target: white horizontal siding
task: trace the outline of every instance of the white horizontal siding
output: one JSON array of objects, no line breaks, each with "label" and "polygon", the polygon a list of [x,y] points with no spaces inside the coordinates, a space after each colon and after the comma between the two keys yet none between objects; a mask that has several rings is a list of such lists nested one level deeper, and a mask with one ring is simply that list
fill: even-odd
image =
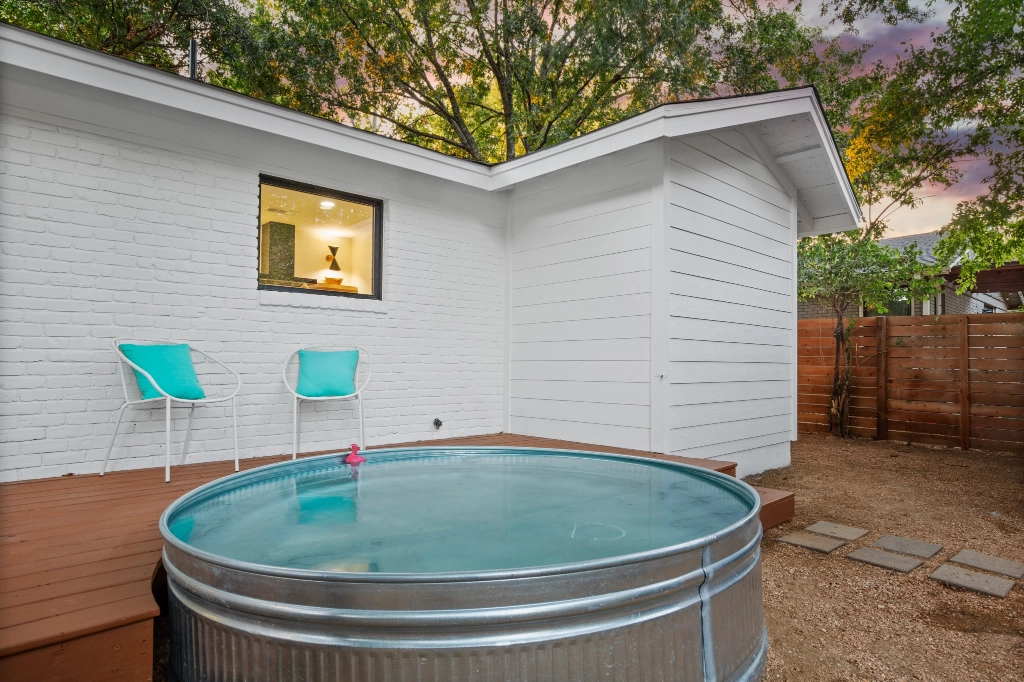
[{"label": "white horizontal siding", "polygon": [[543,400],[555,400],[582,403],[609,403],[621,405],[649,405],[650,395],[646,383],[637,383],[606,381],[570,381],[528,380],[522,379],[513,383],[511,393],[513,399],[519,398]]},{"label": "white horizontal siding", "polygon": [[540,419],[523,416],[514,417],[515,433],[540,437],[606,445],[611,447],[638,448],[637,443],[649,437],[650,427],[637,428],[588,422],[575,422],[556,419]]},{"label": "white horizontal siding", "polygon": [[645,449],[650,442],[651,195],[655,182],[660,182],[660,145],[647,144],[589,162],[516,187],[511,200],[510,289],[510,429],[515,433]]},{"label": "white horizontal siding", "polygon": [[534,323],[530,324],[518,324],[512,328],[511,339],[512,343],[533,341],[538,342],[601,339],[647,338],[649,334],[647,315],[634,315],[634,316]]},{"label": "white horizontal siding", "polygon": [[[767,435],[776,435],[764,444],[785,442],[789,440],[789,414],[783,415],[748,418],[738,420],[695,425],[690,427],[670,429],[667,448],[671,454],[679,454],[685,456],[694,456],[693,449]],[[727,448],[722,451],[723,456],[731,451]]]},{"label": "white horizontal siding", "polygon": [[787,454],[792,408],[793,259],[789,195],[739,132],[687,137],[670,143],[666,239],[667,327],[666,451],[684,456],[734,458],[741,463],[740,475],[778,464],[784,449]]},{"label": "white horizontal siding", "polygon": [[769,398],[787,398],[791,392],[789,382],[784,380],[764,380],[760,381],[731,381],[708,383],[676,383],[671,385],[667,394],[667,403],[670,408],[675,406],[709,404],[709,403],[726,404],[736,400],[737,395],[742,395],[745,400],[753,400]]}]

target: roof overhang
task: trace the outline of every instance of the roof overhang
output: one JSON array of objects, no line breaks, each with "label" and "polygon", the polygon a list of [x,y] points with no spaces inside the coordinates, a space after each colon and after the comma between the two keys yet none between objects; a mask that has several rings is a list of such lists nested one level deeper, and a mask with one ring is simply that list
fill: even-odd
[{"label": "roof overhang", "polygon": [[[1024,291],[1024,265],[1014,262],[1005,264],[999,267],[983,270],[977,273],[975,286],[970,289],[971,292],[984,293],[1019,292]],[[959,276],[961,270],[961,266],[954,266],[944,277],[953,284]]]},{"label": "roof overhang", "polygon": [[[221,88],[11,26],[0,24],[0,78],[13,81],[45,80],[50,86],[82,94],[83,99],[110,97],[128,98],[146,111],[158,107],[186,115],[212,119],[325,148],[489,191],[502,190],[543,175],[649,141],[732,128],[749,131],[763,122],[810,121],[818,143],[801,158],[815,158],[819,167],[827,169],[836,196],[831,197],[832,216],[816,216],[801,200],[801,235],[854,229],[862,214],[844,170],[814,89],[804,88],[769,93],[667,104],[604,128],[514,160],[490,166],[452,157],[387,137],[295,111]],[[783,155],[782,159],[765,159],[784,183],[798,193],[801,189],[783,166],[795,159]],[[770,142],[761,135],[765,153],[772,154]]]}]

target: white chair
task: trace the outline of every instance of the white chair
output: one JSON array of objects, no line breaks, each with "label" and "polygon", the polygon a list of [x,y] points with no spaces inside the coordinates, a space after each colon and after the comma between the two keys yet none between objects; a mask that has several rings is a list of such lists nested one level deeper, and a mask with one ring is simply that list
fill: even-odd
[{"label": "white chair", "polygon": [[[300,414],[299,405],[301,401],[316,401],[353,400],[357,401],[359,424],[359,445],[365,448],[365,435],[362,398],[361,394],[369,382],[372,372],[372,362],[369,352],[359,346],[318,346],[296,350],[288,358],[284,364],[282,374],[285,385],[293,395],[293,459],[296,459],[299,446],[300,420]],[[353,385],[358,384],[354,393],[344,395],[320,397],[312,397],[298,393],[296,387],[298,383],[297,378],[294,385],[289,381],[288,373],[293,360],[298,357],[300,350],[323,352],[355,350],[359,353]],[[359,374],[362,370],[364,375],[360,384],[359,380]]]},{"label": "white chair", "polygon": [[[223,375],[225,371],[228,375],[221,384],[228,394],[194,400],[177,398],[167,393],[147,371],[127,358],[121,348],[121,344],[146,345],[178,345],[174,341],[139,339],[115,339],[112,345],[118,357],[118,364],[125,401],[119,410],[116,425],[100,475],[105,474],[125,407],[146,404],[157,404],[163,400],[166,405],[166,448],[165,481],[170,482],[171,432],[171,412],[172,402],[189,404],[188,422],[180,464],[186,461],[195,406],[227,401],[231,402],[234,441],[235,471],[239,471],[236,406],[235,398],[241,387],[241,380],[236,372],[215,358],[200,350],[189,345],[190,352],[198,354],[202,360],[212,362],[218,369],[218,373]],[[126,381],[124,368],[126,364],[147,379],[161,396],[143,399],[137,383]],[[140,399],[132,399],[129,394],[129,384],[135,386]]]}]

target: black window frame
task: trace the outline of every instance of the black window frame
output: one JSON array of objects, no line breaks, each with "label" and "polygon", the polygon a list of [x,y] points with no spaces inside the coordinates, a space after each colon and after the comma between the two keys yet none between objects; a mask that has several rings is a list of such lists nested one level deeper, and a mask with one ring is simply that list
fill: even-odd
[{"label": "black window frame", "polygon": [[[382,300],[383,223],[384,201],[382,200],[260,173],[259,180],[257,223],[257,256],[256,269],[258,290],[294,292],[318,295],[337,296],[365,300]],[[374,207],[372,264],[373,272],[373,293],[367,294],[311,289],[299,287],[263,284],[259,280],[259,252],[262,229],[262,191],[264,184],[283,189],[303,192]]]}]

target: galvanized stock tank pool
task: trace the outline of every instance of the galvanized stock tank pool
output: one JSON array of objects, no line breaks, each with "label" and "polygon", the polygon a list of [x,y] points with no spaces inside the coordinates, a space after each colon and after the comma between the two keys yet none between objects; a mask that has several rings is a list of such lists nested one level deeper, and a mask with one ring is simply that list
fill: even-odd
[{"label": "galvanized stock tank pool", "polygon": [[182,681],[550,681],[727,681],[760,679],[767,651],[761,584],[759,496],[745,483],[714,472],[665,461],[574,451],[503,448],[416,448],[373,451],[355,471],[334,455],[291,461],[232,475],[192,491],[169,506],[160,520],[171,605],[173,675]]}]

